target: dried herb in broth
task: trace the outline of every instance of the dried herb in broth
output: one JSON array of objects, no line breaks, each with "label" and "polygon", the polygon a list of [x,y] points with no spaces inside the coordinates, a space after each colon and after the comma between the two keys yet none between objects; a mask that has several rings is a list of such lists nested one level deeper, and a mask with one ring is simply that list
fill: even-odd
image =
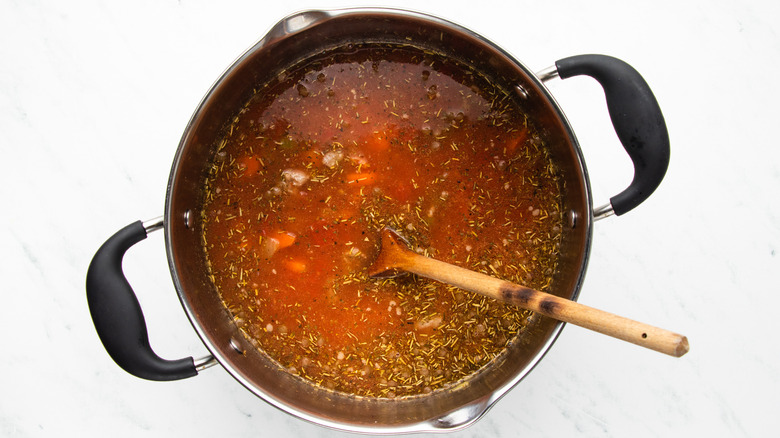
[{"label": "dried herb in broth", "polygon": [[219,145],[204,187],[203,241],[212,280],[243,333],[259,348],[292,373],[329,389],[370,397],[399,397],[430,393],[468,377],[495,359],[528,323],[531,312],[416,276],[371,280],[365,274],[378,250],[379,230],[387,224],[402,232],[416,252],[542,290],[548,289],[556,269],[561,231],[561,199],[556,169],[536,131],[508,93],[460,63],[410,47],[366,45],[323,54],[281,76],[254,96],[230,123]]}]

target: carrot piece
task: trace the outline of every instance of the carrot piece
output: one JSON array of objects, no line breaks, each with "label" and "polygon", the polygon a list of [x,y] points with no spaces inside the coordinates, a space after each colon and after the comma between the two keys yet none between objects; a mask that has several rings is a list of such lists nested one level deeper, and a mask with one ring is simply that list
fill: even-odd
[{"label": "carrot piece", "polygon": [[245,156],[236,160],[236,163],[239,169],[244,171],[244,175],[252,175],[258,172],[260,168],[260,164],[257,158],[253,156]]},{"label": "carrot piece", "polygon": [[367,137],[367,147],[371,150],[379,152],[386,151],[390,146],[390,132],[375,131]]},{"label": "carrot piece", "polygon": [[301,273],[306,271],[307,267],[306,263],[300,260],[294,259],[284,260],[284,267],[289,270],[296,273]]},{"label": "carrot piece", "polygon": [[297,236],[291,232],[279,231],[273,234],[268,238],[277,242],[278,244],[276,249],[279,250],[293,245],[295,241]]},{"label": "carrot piece", "polygon": [[372,184],[376,182],[377,177],[375,172],[363,172],[359,173],[350,173],[346,175],[346,182],[349,184],[353,184],[357,186],[364,186]]},{"label": "carrot piece", "polygon": [[508,140],[505,146],[505,151],[507,155],[513,155],[521,144],[525,142],[528,136],[528,131],[526,128],[522,128],[520,131],[516,132],[514,136]]}]

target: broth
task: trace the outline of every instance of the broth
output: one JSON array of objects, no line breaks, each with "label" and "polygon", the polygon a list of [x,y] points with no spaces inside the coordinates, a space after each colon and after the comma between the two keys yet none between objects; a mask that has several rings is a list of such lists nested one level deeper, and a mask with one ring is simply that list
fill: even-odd
[{"label": "broth", "polygon": [[361,396],[389,398],[425,394],[453,384],[485,367],[521,335],[533,313],[413,275],[380,281],[367,278],[366,270],[378,252],[379,232],[386,225],[400,231],[416,252],[542,290],[549,289],[556,268],[561,236],[561,198],[556,168],[533,125],[512,96],[461,62],[412,47],[364,44],[335,49],[309,59],[267,84],[260,84],[255,94],[227,126],[206,179],[203,197],[203,242],[212,281],[244,335],[287,371],[324,387]]}]

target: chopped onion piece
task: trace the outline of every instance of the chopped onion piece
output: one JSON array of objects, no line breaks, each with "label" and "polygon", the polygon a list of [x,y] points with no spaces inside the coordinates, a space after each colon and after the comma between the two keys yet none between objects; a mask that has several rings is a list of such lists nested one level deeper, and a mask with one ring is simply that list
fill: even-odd
[{"label": "chopped onion piece", "polygon": [[324,165],[332,169],[336,167],[344,157],[343,151],[339,150],[335,150],[326,153],[323,157],[322,161]]},{"label": "chopped onion piece", "polygon": [[309,175],[305,172],[299,169],[285,169],[282,173],[283,182],[284,182],[295,187],[299,187],[306,183],[310,179]]}]

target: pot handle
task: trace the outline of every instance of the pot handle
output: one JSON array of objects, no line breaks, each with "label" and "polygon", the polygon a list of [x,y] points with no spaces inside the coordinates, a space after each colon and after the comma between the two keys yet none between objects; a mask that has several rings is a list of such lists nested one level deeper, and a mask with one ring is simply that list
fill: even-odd
[{"label": "pot handle", "polygon": [[627,189],[610,199],[610,204],[593,213],[598,217],[605,217],[611,214],[621,215],[633,209],[647,199],[660,184],[667,170],[670,157],[669,137],[663,115],[656,99],[647,83],[635,69],[625,62],[615,58],[603,55],[579,55],[558,60],[555,64],[558,76],[562,79],[580,75],[587,75],[597,80],[604,90],[612,123],[619,139],[633,162],[635,176]]},{"label": "pot handle", "polygon": [[129,248],[147,237],[147,232],[159,228],[163,222],[156,222],[147,228],[140,220],[125,227],[112,236],[98,249],[89,266],[86,281],[87,300],[94,325],[105,348],[113,360],[127,372],[141,378],[158,381],[166,381],[177,380],[198,375],[198,370],[192,357],[175,360],[165,360],[156,355],[150,345],[144,315],[134,292],[124,275],[122,268],[122,260],[125,253]]}]

